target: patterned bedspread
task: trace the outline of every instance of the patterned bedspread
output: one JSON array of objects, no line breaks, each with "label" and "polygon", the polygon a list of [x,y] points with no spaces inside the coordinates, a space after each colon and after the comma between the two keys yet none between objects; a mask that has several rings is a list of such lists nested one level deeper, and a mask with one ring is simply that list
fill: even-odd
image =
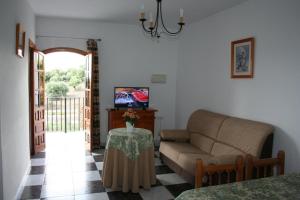
[{"label": "patterned bedspread", "polygon": [[271,177],[239,182],[234,183],[215,186],[205,187],[202,188],[189,190],[184,192],[175,199],[178,200],[240,200],[300,200],[300,174],[294,174],[285,175],[281,176],[275,176]]}]

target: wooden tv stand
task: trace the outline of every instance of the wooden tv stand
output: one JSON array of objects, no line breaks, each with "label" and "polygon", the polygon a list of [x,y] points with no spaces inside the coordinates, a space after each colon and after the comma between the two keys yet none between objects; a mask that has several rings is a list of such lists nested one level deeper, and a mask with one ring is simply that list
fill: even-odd
[{"label": "wooden tv stand", "polygon": [[[135,127],[140,128],[142,128],[150,130],[154,135],[154,129],[155,113],[158,110],[150,108],[148,109],[143,109],[145,110],[139,109],[135,109],[140,118],[141,119],[138,119],[135,125]],[[106,109],[108,113],[108,131],[112,129],[117,128],[125,127],[125,122],[123,117],[122,116],[127,109]]]}]

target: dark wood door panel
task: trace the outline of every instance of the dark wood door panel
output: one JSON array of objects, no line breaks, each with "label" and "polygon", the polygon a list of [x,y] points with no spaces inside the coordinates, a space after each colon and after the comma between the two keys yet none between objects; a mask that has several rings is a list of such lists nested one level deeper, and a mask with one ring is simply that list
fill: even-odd
[{"label": "dark wood door panel", "polygon": [[30,136],[31,142],[31,154],[35,154],[39,152],[44,150],[45,146],[45,109],[44,105],[45,101],[45,79],[44,58],[44,54],[32,48],[30,48],[30,73],[29,78],[30,82],[29,86],[30,96],[29,103],[30,101],[30,130],[31,138]]}]

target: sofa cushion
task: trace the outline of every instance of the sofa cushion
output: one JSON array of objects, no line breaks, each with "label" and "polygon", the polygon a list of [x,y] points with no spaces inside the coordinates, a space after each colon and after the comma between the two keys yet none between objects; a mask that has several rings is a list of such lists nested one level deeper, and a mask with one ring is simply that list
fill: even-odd
[{"label": "sofa cushion", "polygon": [[182,153],[180,153],[177,163],[180,167],[192,175],[196,174],[195,173],[196,167],[196,161],[199,159],[201,159],[205,165],[214,164],[230,164],[235,163],[237,155],[232,155],[216,156],[212,156],[208,154],[202,153],[202,154]]},{"label": "sofa cushion", "polygon": [[159,151],[170,159],[176,162],[180,153],[204,153],[204,152],[190,144],[191,143],[174,142],[170,142],[162,141],[160,144],[160,146]]},{"label": "sofa cushion", "polygon": [[207,153],[210,153],[214,142],[214,140],[203,135],[199,134],[192,133],[191,135],[190,133],[190,143],[199,148]]},{"label": "sofa cushion", "polygon": [[220,130],[218,135],[217,140],[235,147],[246,153],[259,157],[264,143],[269,134],[273,133],[273,127],[270,125],[264,123],[231,117],[225,120]]},{"label": "sofa cushion", "polygon": [[191,114],[191,115],[188,121],[187,128],[188,131],[192,133],[201,134],[205,135],[214,139],[215,138],[217,137],[217,134],[220,128],[220,127],[225,119],[228,118],[227,116],[207,111],[203,110],[198,110]]},{"label": "sofa cushion", "polygon": [[245,152],[241,151],[236,148],[233,147],[226,144],[224,144],[216,142],[217,143],[214,143],[211,153],[214,156],[231,155],[231,154],[238,155],[245,155]]}]

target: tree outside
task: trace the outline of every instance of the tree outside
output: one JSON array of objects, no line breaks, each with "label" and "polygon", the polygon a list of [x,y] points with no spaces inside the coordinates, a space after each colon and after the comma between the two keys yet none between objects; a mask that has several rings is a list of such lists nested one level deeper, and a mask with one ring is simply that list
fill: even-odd
[{"label": "tree outside", "polygon": [[48,83],[47,82],[46,89],[46,93],[48,97],[65,97],[67,93],[69,90],[69,89],[66,83],[59,81],[61,82],[56,82],[52,81]]},{"label": "tree outside", "polygon": [[46,93],[48,97],[65,97],[67,96],[69,91],[82,91],[83,89],[84,81],[85,77],[84,66],[79,67],[81,68],[71,68],[67,70],[54,69],[50,71],[46,72],[45,78],[46,86]]}]

